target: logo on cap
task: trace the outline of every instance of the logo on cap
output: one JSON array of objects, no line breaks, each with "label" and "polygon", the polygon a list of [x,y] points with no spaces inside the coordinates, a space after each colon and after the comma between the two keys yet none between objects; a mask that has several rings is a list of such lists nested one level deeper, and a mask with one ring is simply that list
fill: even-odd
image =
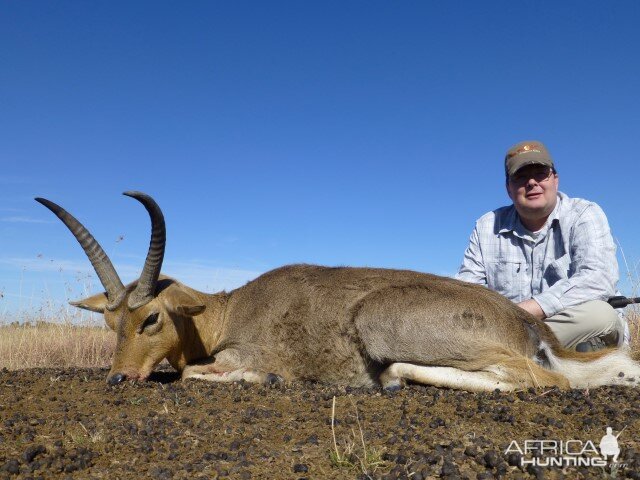
[{"label": "logo on cap", "polygon": [[533,144],[525,144],[516,150],[508,153],[507,158],[508,159],[520,154],[529,152],[542,153],[542,152],[538,147],[537,145]]}]

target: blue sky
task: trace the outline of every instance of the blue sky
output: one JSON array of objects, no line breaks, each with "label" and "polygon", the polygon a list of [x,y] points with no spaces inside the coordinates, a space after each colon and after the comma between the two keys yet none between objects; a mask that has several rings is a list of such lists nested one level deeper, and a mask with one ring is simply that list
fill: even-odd
[{"label": "blue sky", "polygon": [[[137,278],[149,241],[149,219],[141,205],[120,193],[133,189],[150,193],[162,207],[169,227],[164,272],[205,291],[231,289],[269,269],[291,262],[405,268],[447,275],[456,272],[475,219],[487,211],[510,202],[505,192],[502,160],[507,147],[526,138],[545,141],[560,172],[560,189],[569,195],[591,199],[602,206],[631,266],[640,260],[637,208],[640,61],[640,3],[632,1],[350,2],[67,2],[24,1],[0,3],[0,294],[0,315],[35,310],[43,301],[56,303],[77,295],[90,279],[91,265],[67,229],[32,198],[39,195],[59,203],[84,222],[108,252],[125,282]],[[95,278],[88,289],[100,290]],[[620,257],[623,280],[627,270]],[[631,292],[624,280],[620,289]]]}]

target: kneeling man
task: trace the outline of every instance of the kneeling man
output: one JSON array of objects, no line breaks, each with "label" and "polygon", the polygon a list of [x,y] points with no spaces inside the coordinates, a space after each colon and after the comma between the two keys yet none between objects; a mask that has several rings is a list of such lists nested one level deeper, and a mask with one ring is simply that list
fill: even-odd
[{"label": "kneeling man", "polygon": [[502,294],[536,317],[546,322],[564,346],[582,351],[594,351],[607,346],[621,346],[624,341],[626,322],[605,300],[615,295],[618,276],[616,250],[605,214],[597,204],[583,199],[569,197],[558,190],[559,178],[553,161],[544,145],[537,141],[525,141],[517,144],[508,150],[505,160],[506,190],[513,204],[487,213],[477,221],[456,279],[484,285]]}]

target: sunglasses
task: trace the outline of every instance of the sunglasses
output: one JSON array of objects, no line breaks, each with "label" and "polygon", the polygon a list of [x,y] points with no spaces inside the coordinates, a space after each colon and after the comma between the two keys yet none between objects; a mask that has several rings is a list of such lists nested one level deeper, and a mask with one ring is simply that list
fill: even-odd
[{"label": "sunglasses", "polygon": [[517,172],[513,175],[509,177],[509,180],[512,184],[520,186],[526,184],[530,179],[534,179],[535,183],[542,183],[548,181],[551,177],[554,172],[552,168],[546,167],[547,168],[536,169],[523,172]]}]

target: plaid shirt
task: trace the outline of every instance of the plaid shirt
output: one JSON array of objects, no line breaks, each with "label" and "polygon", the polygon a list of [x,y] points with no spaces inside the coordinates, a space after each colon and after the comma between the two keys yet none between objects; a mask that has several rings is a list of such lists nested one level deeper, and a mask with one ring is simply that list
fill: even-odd
[{"label": "plaid shirt", "polygon": [[522,225],[514,206],[503,207],[486,214],[477,221],[462,263],[456,278],[473,283],[482,284],[516,302],[532,298],[540,305],[546,316],[550,317],[567,308],[592,300],[606,300],[615,294],[618,277],[616,250],[605,214],[597,204],[581,199],[573,199],[559,192],[556,205],[545,226],[536,237]]}]

